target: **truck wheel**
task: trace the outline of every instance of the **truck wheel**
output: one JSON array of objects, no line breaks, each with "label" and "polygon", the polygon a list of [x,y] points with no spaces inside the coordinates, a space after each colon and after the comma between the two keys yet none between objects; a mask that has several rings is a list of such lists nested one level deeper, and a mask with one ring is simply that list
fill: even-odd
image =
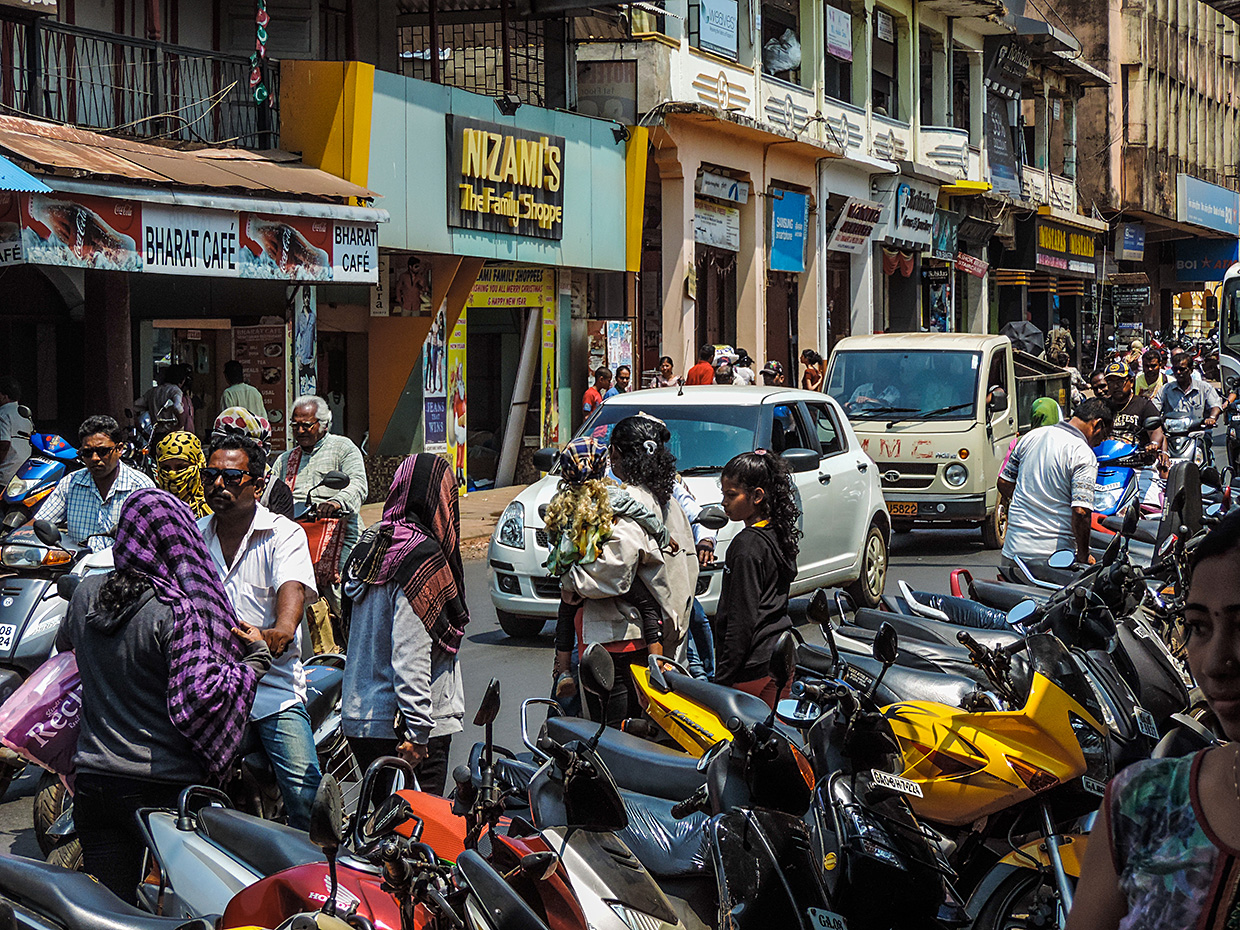
[{"label": "truck wheel", "polygon": [[985,548],[993,550],[1002,548],[1005,539],[1007,524],[1007,504],[1001,500],[981,525],[982,535]]},{"label": "truck wheel", "polygon": [[36,788],[33,817],[36,840],[42,853],[47,856],[59,840],[48,836],[48,830],[64,811],[68,798],[67,792],[58,776],[46,771],[42,773]]},{"label": "truck wheel", "polygon": [[520,616],[501,610],[496,611],[498,621],[501,628],[508,636],[519,639],[530,639],[538,636],[545,624],[545,618]]},{"label": "truck wheel", "polygon": [[861,554],[860,577],[845,589],[847,593],[857,607],[876,608],[880,606],[884,590],[888,564],[888,556],[887,543],[881,530],[876,524],[871,524],[864,540]]}]

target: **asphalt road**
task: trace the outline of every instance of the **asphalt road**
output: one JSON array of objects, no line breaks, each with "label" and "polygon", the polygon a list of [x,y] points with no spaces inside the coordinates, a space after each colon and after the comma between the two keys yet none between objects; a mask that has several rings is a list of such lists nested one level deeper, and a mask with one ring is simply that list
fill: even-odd
[{"label": "asphalt road", "polygon": [[[495,741],[514,750],[520,749],[519,706],[523,698],[548,696],[552,655],[552,623],[548,623],[540,637],[525,641],[510,640],[498,627],[488,594],[485,560],[477,559],[464,562],[471,621],[461,655],[465,671],[467,722],[465,733],[453,739],[452,766],[465,761],[472,743],[483,738],[482,730],[469,723],[488,682],[494,677],[501,681],[503,706],[495,725]],[[999,565],[999,552],[983,550],[980,531],[918,531],[894,538],[887,590],[896,592],[896,580],[902,578],[915,589],[947,593],[951,568],[965,567],[976,570]],[[32,767],[11,784],[0,803],[0,849],[41,859],[32,828],[32,801],[39,772]],[[808,641],[821,642],[821,634],[813,627],[801,630]],[[535,716],[535,727],[543,718]]]}]

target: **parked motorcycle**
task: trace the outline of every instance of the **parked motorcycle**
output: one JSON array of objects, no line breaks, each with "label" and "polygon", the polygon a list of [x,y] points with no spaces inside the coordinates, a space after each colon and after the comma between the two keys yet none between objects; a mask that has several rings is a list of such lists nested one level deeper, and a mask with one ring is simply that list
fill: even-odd
[{"label": "parked motorcycle", "polygon": [[81,467],[75,448],[59,435],[48,433],[33,433],[28,437],[31,444],[31,454],[20,466],[3,491],[3,496],[0,500],[0,538],[28,523],[59,481],[71,471]]}]

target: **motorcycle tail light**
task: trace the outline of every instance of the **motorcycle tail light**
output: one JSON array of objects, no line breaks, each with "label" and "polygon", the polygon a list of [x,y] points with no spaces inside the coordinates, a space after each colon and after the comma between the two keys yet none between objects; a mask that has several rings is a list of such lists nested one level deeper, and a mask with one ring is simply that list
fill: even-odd
[{"label": "motorcycle tail light", "polygon": [[1036,794],[1054,787],[1059,783],[1058,777],[1038,767],[1011,756],[1006,756],[1007,761],[1027,788]]}]

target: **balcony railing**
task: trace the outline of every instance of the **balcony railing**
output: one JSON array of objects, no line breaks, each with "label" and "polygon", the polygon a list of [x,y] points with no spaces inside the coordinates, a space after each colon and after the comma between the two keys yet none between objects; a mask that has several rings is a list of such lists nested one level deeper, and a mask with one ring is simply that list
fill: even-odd
[{"label": "balcony railing", "polygon": [[246,58],[90,30],[49,20],[4,20],[0,20],[0,104],[4,113],[48,119],[92,129],[146,138],[238,145],[250,148],[275,148],[278,144],[278,66],[270,61],[264,69],[264,81],[271,94],[266,104],[256,103],[250,86],[251,63]]},{"label": "balcony railing", "polygon": [[1077,193],[1075,183],[1072,179],[1051,173],[1045,170],[1025,165],[1022,175],[1022,192],[1024,199],[1040,204],[1045,204],[1064,212],[1073,213],[1077,212]]}]

